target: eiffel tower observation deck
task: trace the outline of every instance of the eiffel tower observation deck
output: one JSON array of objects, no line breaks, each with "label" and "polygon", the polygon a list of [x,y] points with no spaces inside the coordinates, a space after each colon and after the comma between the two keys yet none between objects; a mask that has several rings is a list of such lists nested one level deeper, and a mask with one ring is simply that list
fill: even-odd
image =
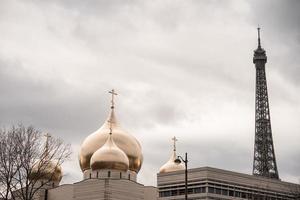
[{"label": "eiffel tower observation deck", "polygon": [[255,64],[256,72],[256,85],[255,118],[255,137],[254,152],[253,171],[253,175],[261,176],[270,178],[279,179],[279,176],[276,161],[273,142],[271,125],[270,114],[269,102],[268,97],[267,82],[266,78],[265,65],[267,61],[266,51],[261,47],[260,34],[260,28],[258,28],[258,47],[254,52],[253,63]]}]

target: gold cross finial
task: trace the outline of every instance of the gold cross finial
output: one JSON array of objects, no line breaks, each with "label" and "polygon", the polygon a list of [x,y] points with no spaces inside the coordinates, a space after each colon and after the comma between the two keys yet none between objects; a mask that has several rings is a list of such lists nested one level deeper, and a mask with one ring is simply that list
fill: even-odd
[{"label": "gold cross finial", "polygon": [[45,151],[46,156],[48,156],[49,146],[48,141],[50,137],[51,139],[51,135],[48,133],[44,134],[44,135],[46,138]]},{"label": "gold cross finial", "polygon": [[111,109],[114,109],[114,96],[118,95],[115,91],[113,88],[111,91],[108,92],[111,94]]},{"label": "gold cross finial", "polygon": [[52,137],[51,136],[49,133],[47,133],[43,135],[46,137],[46,145],[48,148],[48,139]]},{"label": "gold cross finial", "polygon": [[178,141],[176,137],[175,136],[172,138],[173,142],[173,151],[176,151],[176,142]]},{"label": "gold cross finial", "polygon": [[48,133],[44,134],[44,135],[48,141],[48,137],[49,138],[52,136]]}]

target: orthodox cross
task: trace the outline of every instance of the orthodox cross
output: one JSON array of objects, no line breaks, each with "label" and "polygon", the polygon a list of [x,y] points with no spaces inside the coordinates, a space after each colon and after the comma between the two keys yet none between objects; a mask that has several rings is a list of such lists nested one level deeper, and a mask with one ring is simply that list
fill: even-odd
[{"label": "orthodox cross", "polygon": [[173,142],[173,151],[176,151],[176,142],[178,141],[176,137],[175,136],[172,138]]},{"label": "orthodox cross", "polygon": [[113,88],[111,91],[108,92],[111,94],[111,109],[115,108],[114,107],[114,96],[118,95]]},{"label": "orthodox cross", "polygon": [[51,139],[51,135],[48,133],[44,134],[44,135],[46,138],[45,151],[46,156],[45,154],[46,158],[47,157],[49,152],[48,153],[49,149],[49,146],[48,141],[50,137]]}]

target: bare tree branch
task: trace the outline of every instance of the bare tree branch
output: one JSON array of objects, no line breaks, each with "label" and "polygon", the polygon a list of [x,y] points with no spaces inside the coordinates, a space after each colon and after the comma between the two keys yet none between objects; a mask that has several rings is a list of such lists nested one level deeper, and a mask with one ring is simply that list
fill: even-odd
[{"label": "bare tree branch", "polygon": [[61,166],[71,155],[70,145],[65,143],[60,139],[52,137],[45,139],[43,134],[32,126],[26,127],[22,125],[18,125],[17,127],[12,127],[8,132],[4,129],[0,131],[0,198],[5,199],[31,200],[40,190],[48,188],[58,184],[61,178]]}]

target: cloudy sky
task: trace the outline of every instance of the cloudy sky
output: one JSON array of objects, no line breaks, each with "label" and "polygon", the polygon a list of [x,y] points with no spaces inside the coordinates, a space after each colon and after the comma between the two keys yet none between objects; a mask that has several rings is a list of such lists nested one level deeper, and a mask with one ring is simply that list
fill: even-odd
[{"label": "cloudy sky", "polygon": [[77,156],[80,145],[84,138],[99,128],[105,120],[109,110],[110,98],[107,91],[113,88],[119,93],[116,100],[116,112],[122,126],[138,139],[143,147],[144,163],[139,175],[139,182],[148,185],[156,185],[156,172],[169,158],[171,151],[171,137],[176,136],[178,140],[178,154],[188,152],[190,161],[189,167],[209,166],[246,173],[252,173],[254,134],[254,113],[255,69],[252,61],[253,51],[257,46],[257,24],[262,27],[262,46],[266,49],[268,58],[267,73],[271,110],[273,136],[280,177],[286,181],[298,182],[300,177],[300,67],[300,1],[294,0],[227,0],[96,0],[54,0],[50,1],[34,0],[23,1],[9,0],[1,0],[0,5],[0,126],[8,127],[21,122],[26,125],[33,125],[41,130],[62,138],[73,146],[74,155],[71,160],[63,166],[65,175],[63,182],[68,183],[81,180],[82,175],[77,160]]}]

